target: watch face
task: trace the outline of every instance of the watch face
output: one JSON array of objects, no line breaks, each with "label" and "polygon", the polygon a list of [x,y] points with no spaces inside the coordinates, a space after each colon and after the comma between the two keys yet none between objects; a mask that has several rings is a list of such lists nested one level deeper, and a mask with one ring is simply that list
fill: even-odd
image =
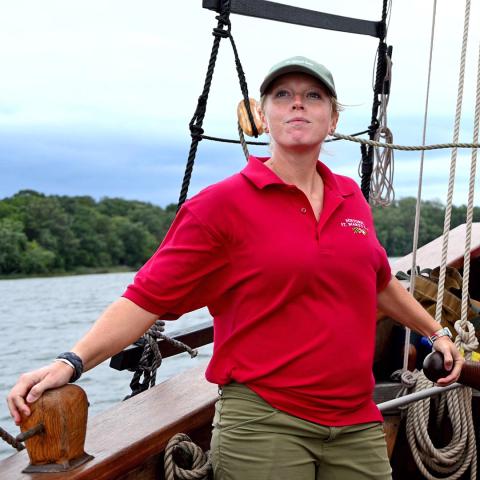
[{"label": "watch face", "polygon": [[448,327],[444,327],[442,330],[442,335],[445,336],[449,336],[447,337],[452,338],[452,334]]}]

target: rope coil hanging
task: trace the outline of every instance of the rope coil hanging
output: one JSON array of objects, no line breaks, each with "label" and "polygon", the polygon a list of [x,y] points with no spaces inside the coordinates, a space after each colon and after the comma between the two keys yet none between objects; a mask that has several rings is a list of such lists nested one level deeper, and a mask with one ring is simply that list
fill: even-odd
[{"label": "rope coil hanging", "polygon": [[[378,146],[374,148],[375,158],[370,183],[370,204],[375,206],[377,205],[385,207],[389,205],[393,202],[394,198],[393,177],[394,173],[394,154],[392,149],[382,149]],[[383,86],[379,108],[379,124],[373,139],[377,142],[384,141],[382,142],[393,143],[393,135],[387,124],[387,110],[389,98],[389,91],[391,84],[391,74],[392,70],[391,53],[386,58],[386,72],[384,78]]]},{"label": "rope coil hanging", "polygon": [[[391,57],[391,48],[388,47],[385,41],[387,30],[387,17],[390,10],[391,0],[383,0],[381,25],[383,29],[383,33],[380,39],[377,51],[377,59],[371,119],[370,127],[368,128],[370,141],[374,140],[379,127],[378,112],[381,102],[380,98],[382,94],[389,94],[389,82],[385,81],[387,70],[387,57]],[[361,177],[361,190],[366,200],[369,202],[371,181],[374,161],[374,153],[373,146],[367,143],[361,142],[361,160],[359,168],[359,172]]]},{"label": "rope coil hanging", "polygon": [[[430,414],[431,402],[430,398],[418,401],[408,407],[406,426],[407,439],[409,444],[416,464],[424,477],[430,480],[444,479],[455,480],[459,478],[471,467],[471,480],[476,479],[476,459],[475,434],[472,421],[471,400],[472,396],[471,389],[461,388],[443,393],[437,409],[436,425],[438,429],[444,419],[449,417],[452,429],[452,437],[448,445],[439,448],[435,447],[429,436],[428,429]],[[416,392],[432,387],[432,383],[420,372],[417,377],[412,391]],[[433,475],[439,473],[440,477]]]}]

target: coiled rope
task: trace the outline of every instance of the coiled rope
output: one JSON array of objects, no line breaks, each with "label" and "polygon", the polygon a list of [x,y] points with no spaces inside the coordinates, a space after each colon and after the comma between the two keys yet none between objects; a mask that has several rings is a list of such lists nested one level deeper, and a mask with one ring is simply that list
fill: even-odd
[{"label": "coiled rope", "polygon": [[[476,460],[475,433],[472,420],[471,400],[472,396],[471,390],[465,387],[443,393],[437,411],[436,424],[439,428],[446,414],[449,416],[452,428],[452,437],[447,446],[436,448],[430,438],[428,431],[431,403],[430,398],[418,401],[408,407],[406,426],[407,439],[417,466],[425,478],[432,480],[442,479],[457,480],[471,466],[470,476],[472,480],[476,479]],[[434,386],[421,371],[417,376],[412,392],[417,392]],[[439,478],[430,472],[437,473],[443,475]]]},{"label": "coiled rope", "polygon": [[[378,146],[373,149],[375,158],[370,181],[370,193],[369,200],[371,205],[385,207],[389,205],[393,202],[394,198],[393,177],[394,173],[394,154],[392,149],[379,148]],[[383,90],[380,96],[379,114],[378,117],[379,125],[374,136],[374,141],[379,143],[384,142],[393,144],[393,135],[387,124],[387,110],[390,93],[388,89],[388,93]],[[386,72],[384,78],[384,85],[387,84],[391,87],[392,64],[391,59],[387,54],[386,59]]]},{"label": "coiled rope", "polygon": [[[208,452],[204,453],[200,447],[191,441],[189,437],[182,432],[173,436],[169,441],[165,450],[164,458],[165,480],[207,480],[211,468],[211,464]],[[173,459],[173,452],[177,449],[183,450],[184,455],[189,457],[191,464],[191,468],[185,469],[178,466]]]},{"label": "coiled rope", "polygon": [[[422,400],[408,407],[407,420],[407,438],[416,464],[425,478],[433,480],[441,479],[456,480],[469,469],[471,480],[477,479],[477,459],[475,435],[472,417],[472,392],[470,388],[464,388],[442,394],[437,409],[437,427],[448,414],[452,428],[452,437],[449,445],[436,449],[429,436],[428,429],[431,399]],[[443,237],[442,253],[435,318],[440,323],[445,285],[448,244],[457,152],[461,113],[470,10],[470,0],[466,0],[463,36],[453,143],[454,147],[452,153]],[[473,200],[476,164],[476,148],[472,152],[472,158],[469,188],[469,206],[472,212],[467,209],[467,231],[464,258],[465,264],[462,285],[462,308],[461,319],[454,324],[458,334],[455,340],[456,347],[464,351],[466,359],[470,359],[472,353],[479,345],[473,325],[467,321],[469,269],[471,237],[471,227],[473,216]],[[480,49],[477,70],[477,93],[475,109],[475,125],[473,142],[478,145],[478,130],[480,114]],[[421,373],[415,376],[414,392],[431,387],[432,383]],[[434,475],[439,473],[441,477]]]}]

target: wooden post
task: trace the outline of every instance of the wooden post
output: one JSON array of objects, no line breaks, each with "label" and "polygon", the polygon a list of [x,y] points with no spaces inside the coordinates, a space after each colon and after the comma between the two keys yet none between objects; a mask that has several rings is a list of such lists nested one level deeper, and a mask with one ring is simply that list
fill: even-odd
[{"label": "wooden post", "polygon": [[84,452],[88,407],[88,402],[85,392],[76,385],[69,384],[60,388],[46,391],[41,398],[31,405],[31,415],[22,419],[20,427],[23,435],[40,425],[44,425],[40,432],[25,440],[26,446],[30,460],[30,465],[23,471],[27,473],[38,472],[58,472],[70,470],[93,458]]}]

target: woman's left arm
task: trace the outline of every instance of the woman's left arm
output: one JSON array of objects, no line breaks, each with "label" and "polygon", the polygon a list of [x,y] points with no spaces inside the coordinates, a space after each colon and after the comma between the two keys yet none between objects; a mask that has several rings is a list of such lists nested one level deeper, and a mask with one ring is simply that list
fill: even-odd
[{"label": "woman's left arm", "polygon": [[[394,276],[391,280],[388,284],[377,296],[377,306],[382,312],[403,325],[425,336],[431,336],[443,327],[434,319],[428,313],[401,284]],[[464,360],[454,343],[447,336],[443,336],[434,341],[434,349],[442,353],[444,357],[444,363],[445,369],[451,373],[446,377],[439,379],[436,383],[441,386],[446,386],[458,380],[464,361]]]}]

